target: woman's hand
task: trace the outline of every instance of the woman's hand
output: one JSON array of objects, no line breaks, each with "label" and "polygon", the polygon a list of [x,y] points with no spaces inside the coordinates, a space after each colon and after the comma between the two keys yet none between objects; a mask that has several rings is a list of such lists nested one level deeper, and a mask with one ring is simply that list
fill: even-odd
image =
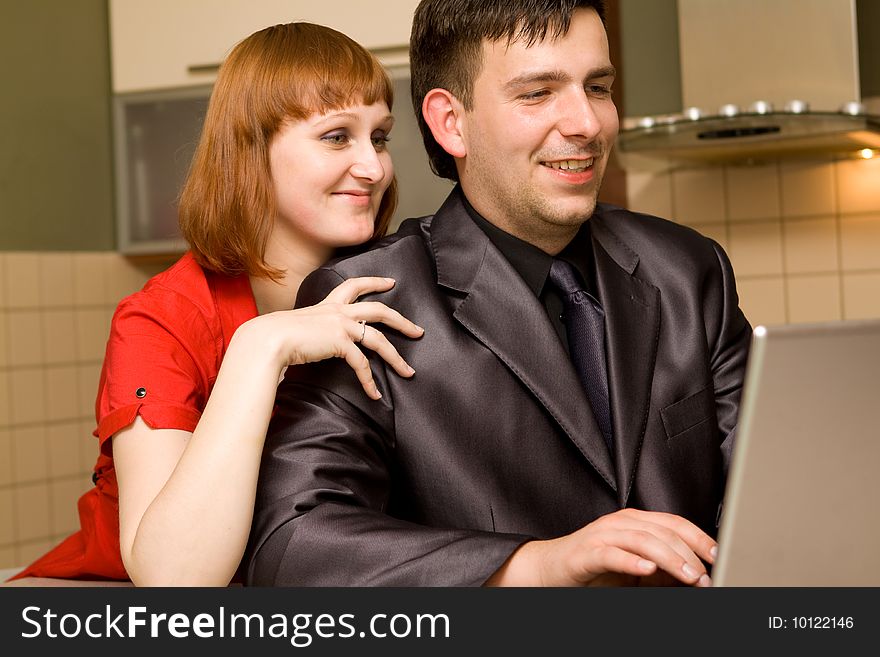
[{"label": "woman's hand", "polygon": [[395,285],[394,279],[378,277],[360,277],[346,280],[329,293],[325,299],[314,306],[293,310],[273,312],[253,319],[242,325],[235,334],[247,336],[258,345],[275,345],[279,373],[285,366],[318,361],[333,357],[343,358],[355,372],[368,396],[373,399],[380,399],[381,395],[373,379],[368,359],[358,346],[360,344],[376,352],[401,376],[410,377],[415,373],[384,335],[371,324],[382,323],[412,338],[422,337],[424,330],[381,302],[357,302],[358,298],[366,293],[387,291]]}]

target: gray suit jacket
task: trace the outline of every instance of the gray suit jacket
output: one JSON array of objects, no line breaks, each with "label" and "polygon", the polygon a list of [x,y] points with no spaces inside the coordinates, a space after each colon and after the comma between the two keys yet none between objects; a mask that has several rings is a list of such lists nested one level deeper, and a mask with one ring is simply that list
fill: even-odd
[{"label": "gray suit jacket", "polygon": [[480,585],[526,540],[566,535],[603,515],[627,506],[682,514],[713,535],[735,424],[751,330],[739,308],[731,266],[719,245],[691,230],[661,219],[601,205],[591,219],[599,295],[606,314],[608,377],[616,454],[609,453],[573,367],[540,302],[466,212],[456,189],[435,216],[404,222],[399,231],[365,253],[327,265],[304,281],[297,304],[316,303],[344,279],[368,274],[394,277],[398,283],[390,292],[374,296],[427,329],[422,339],[411,340],[389,330],[385,333],[417,373],[411,380],[402,379],[367,349],[382,400],[369,400],[347,365],[338,358],[289,369],[280,390],[263,457],[247,569],[247,582],[259,585]]}]

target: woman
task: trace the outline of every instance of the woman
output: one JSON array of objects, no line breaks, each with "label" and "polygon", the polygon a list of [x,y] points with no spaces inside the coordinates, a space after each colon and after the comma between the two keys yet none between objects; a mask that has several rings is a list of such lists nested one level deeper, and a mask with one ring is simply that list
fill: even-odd
[{"label": "woman", "polygon": [[380,302],[355,302],[360,295],[389,290],[395,281],[378,277],[345,280],[319,305],[291,311],[300,282],[339,248],[359,244],[385,232],[397,199],[387,140],[393,122],[391,82],[373,56],[349,38],[324,26],[297,23],[266,28],[235,46],[219,72],[180,206],[180,223],[192,249],[171,268],[150,280],[143,290],[123,300],[114,316],[96,404],[100,453],[93,478],[97,485],[79,500],[82,529],[17,576],[128,579],[139,585],[226,585],[236,572],[248,538],[260,456],[279,378],[287,366],[334,357],[346,358],[370,398],[381,398],[360,345],[378,352],[403,378],[414,373],[380,331],[369,324],[382,323],[414,339],[424,331]]}]

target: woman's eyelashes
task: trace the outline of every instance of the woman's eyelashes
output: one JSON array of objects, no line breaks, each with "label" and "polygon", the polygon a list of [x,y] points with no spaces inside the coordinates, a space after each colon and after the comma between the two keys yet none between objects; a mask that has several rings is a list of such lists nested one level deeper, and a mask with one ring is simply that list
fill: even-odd
[{"label": "woman's eyelashes", "polygon": [[322,135],[319,139],[331,146],[338,147],[342,147],[348,144],[350,140],[350,135],[345,131],[337,130]]},{"label": "woman's eyelashes", "polygon": [[371,136],[371,140],[375,148],[380,151],[386,149],[387,145],[391,138],[389,134],[385,131],[377,131]]},{"label": "woman's eyelashes", "polygon": [[[352,141],[352,137],[348,131],[342,130],[336,130],[323,134],[319,139],[328,145],[335,148],[341,148],[349,145]],[[391,138],[387,131],[381,130],[372,133],[370,137],[371,142],[377,151],[385,150]]]}]

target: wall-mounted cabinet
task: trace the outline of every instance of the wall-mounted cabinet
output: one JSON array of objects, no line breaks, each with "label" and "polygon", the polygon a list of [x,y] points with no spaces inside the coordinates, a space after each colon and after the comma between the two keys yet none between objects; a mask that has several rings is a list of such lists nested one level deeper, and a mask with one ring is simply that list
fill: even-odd
[{"label": "wall-mounted cabinet", "polygon": [[219,64],[235,43],[257,30],[275,24],[303,20],[330,26],[343,32],[371,50],[378,51],[407,47],[412,15],[419,0],[383,0],[381,4],[343,0],[183,0],[109,0],[113,91],[119,93],[196,86],[212,83]]},{"label": "wall-mounted cabinet", "polygon": [[211,89],[204,87],[115,95],[114,100],[115,160],[117,244],[119,251],[129,254],[179,253],[187,247],[178,230],[177,214],[178,196],[190,164],[200,133]]}]

